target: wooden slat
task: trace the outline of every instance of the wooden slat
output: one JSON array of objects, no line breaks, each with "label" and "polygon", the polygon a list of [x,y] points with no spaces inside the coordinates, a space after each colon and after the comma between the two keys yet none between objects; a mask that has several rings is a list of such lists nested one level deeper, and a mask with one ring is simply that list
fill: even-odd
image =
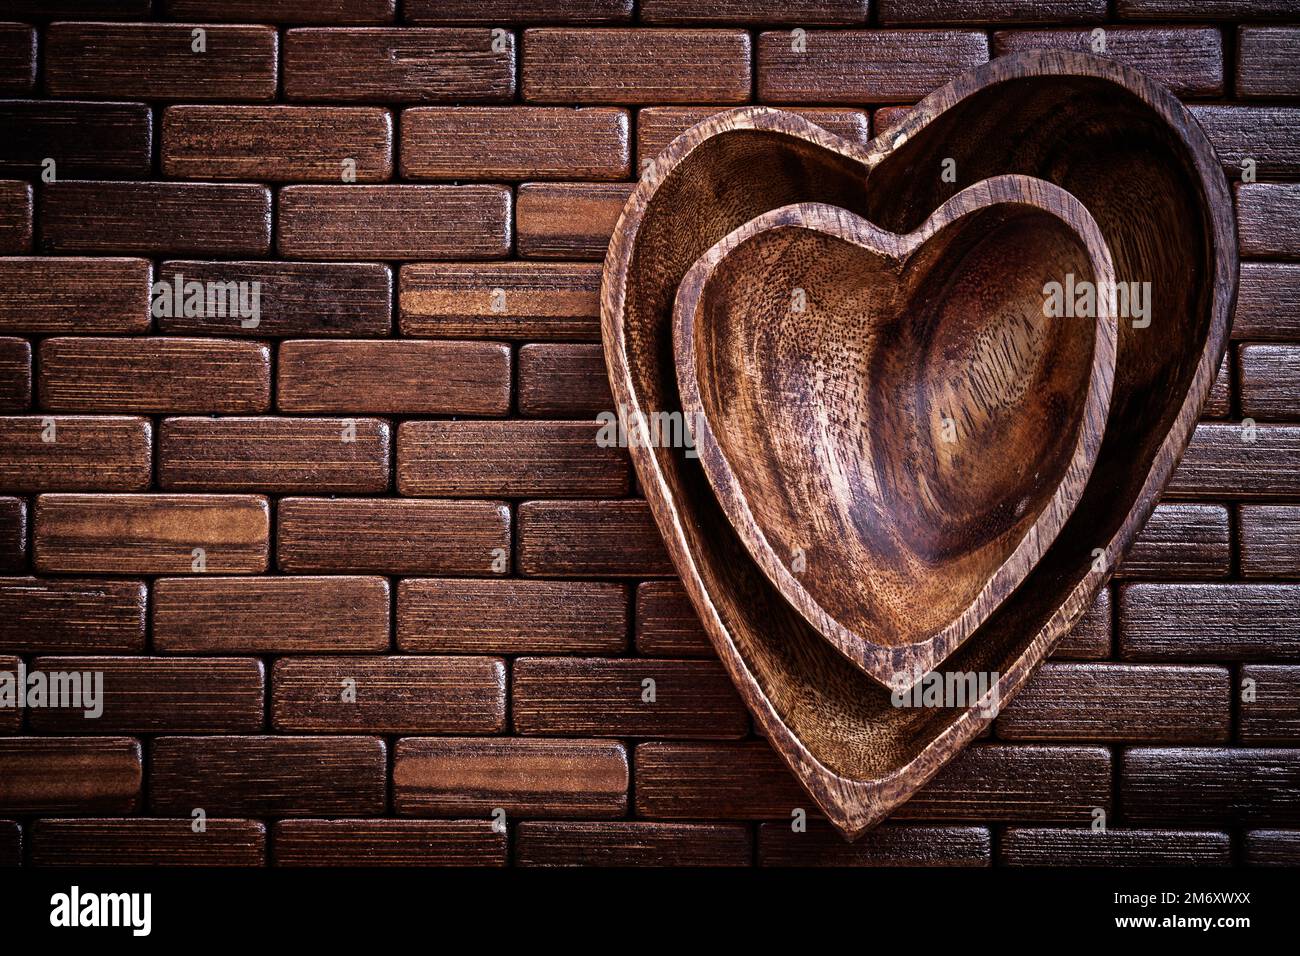
[{"label": "wooden slat", "polygon": [[463,738],[406,738],[396,744],[393,771],[393,801],[395,811],[401,815],[487,817],[500,807],[509,817],[593,817],[620,816],[626,812],[629,777],[627,754],[622,742],[592,740],[489,739]]},{"label": "wooden slat", "polygon": [[1248,663],[1241,667],[1240,676],[1241,696],[1239,726],[1239,736],[1242,741],[1252,744],[1271,744],[1294,745],[1300,738],[1300,709],[1295,705],[1300,696],[1300,666],[1254,664]]},{"label": "wooden slat", "polygon": [[[72,494],[44,494],[35,499],[34,560],[39,572],[140,574],[213,573],[257,573],[267,567],[269,540],[269,507],[266,498],[254,495]],[[205,572],[199,570],[195,549],[202,549]]]},{"label": "wooden slat", "polygon": [[1190,503],[1168,503],[1157,506],[1116,571],[1116,578],[1210,578],[1227,577],[1230,570],[1229,514],[1225,506]]},{"label": "wooden slat", "polygon": [[496,830],[491,820],[436,821],[385,819],[357,820],[321,820],[279,820],[274,827],[274,863],[281,866],[439,866],[505,866],[507,854],[506,835]]},{"label": "wooden slat", "polygon": [[103,416],[27,415],[0,417],[0,491],[135,491],[148,487],[151,476],[152,446],[152,426],[148,418]]},{"label": "wooden slat", "polygon": [[382,492],[388,489],[390,428],[386,421],[366,418],[224,418],[196,417],[164,419],[160,426],[158,470],[160,488],[179,491],[258,491],[266,493],[367,493]]},{"label": "wooden slat", "polygon": [[1190,108],[1193,115],[1207,135],[1219,156],[1230,181],[1240,180],[1245,170],[1243,159],[1254,160],[1254,174],[1258,179],[1291,178],[1300,172],[1300,137],[1296,131],[1300,116],[1300,109],[1275,106],[1197,105]]},{"label": "wooden slat", "polygon": [[24,411],[31,405],[32,387],[32,353],[30,343],[23,339],[4,337],[0,337],[0,410]]},{"label": "wooden slat", "polygon": [[1230,416],[1232,405],[1232,388],[1229,359],[1225,354],[1225,361],[1221,366],[1215,381],[1202,409],[1201,413],[1202,419],[1215,418],[1226,418]]},{"label": "wooden slat", "polygon": [[630,184],[606,183],[525,183],[518,188],[517,230],[519,255],[528,258],[543,258],[603,260],[616,222],[634,187]]},{"label": "wooden slat", "polygon": [[100,332],[122,334],[147,332],[150,326],[152,267],[149,260],[128,258],[47,257],[0,258],[0,330],[19,334],[74,333],[81,335]]},{"label": "wooden slat", "polygon": [[974,826],[940,826],[887,824],[873,830],[854,842],[848,843],[840,833],[827,824],[816,820],[808,822],[806,832],[795,832],[789,823],[763,823],[758,830],[758,861],[760,865],[774,867],[844,867],[848,866],[895,867],[988,867],[991,863],[992,836],[987,828]]},{"label": "wooden slat", "polygon": [[966,0],[955,4],[945,0],[876,0],[873,4],[881,24],[910,23],[976,24],[1006,22],[1026,23],[1039,22],[1067,23],[1074,22],[1098,22],[1106,18],[1107,6],[1105,0]]},{"label": "wooden slat", "polygon": [[194,807],[202,807],[209,815],[338,816],[363,816],[384,812],[386,783],[386,743],[375,737],[224,736],[212,737],[169,736],[156,738],[150,748],[149,787],[151,809],[159,814],[188,816]]},{"label": "wooden slat", "polygon": [[647,656],[715,657],[715,652],[680,582],[674,580],[644,582],[637,586],[635,616],[637,654]]},{"label": "wooden slat", "polygon": [[634,0],[403,0],[403,17],[407,22],[446,24],[484,23],[495,24],[506,21],[523,24],[540,23],[572,23],[627,22],[633,18]]},{"label": "wooden slat", "polygon": [[478,179],[625,179],[630,173],[630,120],[626,109],[597,108],[460,106],[456,107],[423,107],[404,110],[401,119],[401,171],[403,178],[451,180]]},{"label": "wooden slat", "polygon": [[[521,657],[513,665],[511,694],[513,723],[516,732],[534,735],[727,738],[742,737],[749,729],[749,716],[721,665],[711,661],[682,661],[651,659],[563,658]],[[648,693],[647,679],[654,681],[654,702],[643,700]]]},{"label": "wooden slat", "polygon": [[[1183,27],[1128,27],[1108,26],[1104,28],[1105,48],[1103,55],[1137,69],[1163,84],[1180,97],[1203,97],[1222,96],[1224,89],[1224,56],[1222,35],[1217,28]],[[1093,27],[1075,29],[1018,30],[998,31],[993,35],[994,55],[999,56],[1024,50],[1057,49],[1095,53]]]},{"label": "wooden slat", "polygon": [[18,23],[0,23],[0,94],[27,93],[34,89],[37,73],[37,50],[38,44],[36,31],[30,26]]},{"label": "wooden slat", "polygon": [[26,499],[5,496],[0,498],[0,571],[15,571],[25,567],[27,560],[28,512]]},{"label": "wooden slat", "polygon": [[524,416],[562,418],[594,415],[615,410],[600,345],[543,343],[523,346],[518,355],[519,392],[518,397],[519,412]]},{"label": "wooden slat", "polygon": [[138,807],[142,780],[142,753],[140,743],[131,737],[0,737],[0,812],[9,813],[130,813]]},{"label": "wooden slat", "polygon": [[0,657],[0,675],[6,682],[13,681],[6,690],[4,707],[0,707],[0,735],[18,733],[22,725],[24,711],[15,704],[10,696],[12,688],[16,687],[22,683],[19,673],[20,665],[19,657],[3,653]]},{"label": "wooden slat", "polygon": [[510,347],[499,343],[408,340],[373,341],[351,340],[347,341],[286,341],[280,346],[277,391],[277,403],[281,410],[295,412],[363,412],[409,414],[505,415],[510,399]]},{"label": "wooden slat", "polygon": [[1231,674],[1227,668],[1204,666],[1131,665],[1104,663],[1048,663],[1044,665],[998,717],[994,729],[1000,739],[1117,742],[1215,743],[1228,741],[1231,730]]},{"label": "wooden slat", "polygon": [[[649,107],[637,111],[637,171],[643,174],[647,162],[654,159],[675,138],[689,128],[718,113],[734,107]],[[869,138],[869,123],[867,111],[859,109],[820,108],[802,108],[791,110],[826,130],[856,143],[865,144]]]},{"label": "wooden slat", "polygon": [[999,841],[998,864],[1006,866],[1073,867],[1230,866],[1232,861],[1230,836],[1226,833],[1207,831],[1154,830],[1078,827],[1054,829],[1010,827],[1003,831]]},{"label": "wooden slat", "polygon": [[1237,423],[1201,423],[1198,427],[1167,489],[1169,494],[1191,497],[1235,498],[1300,497],[1300,426],[1261,424],[1250,430]]},{"label": "wooden slat", "polygon": [[1238,511],[1238,534],[1241,576],[1249,578],[1300,578],[1300,506],[1242,505]]},{"label": "wooden slat", "polygon": [[275,182],[373,182],[390,178],[393,167],[393,116],[388,110],[375,108],[268,106],[187,105],[170,107],[163,111],[161,157],[163,173],[174,178],[232,180],[247,179]]},{"label": "wooden slat", "polygon": [[206,819],[202,832],[195,832],[193,819],[141,818],[124,819],[93,818],[89,819],[44,819],[35,824],[32,836],[32,863],[37,866],[263,866],[266,862],[266,827],[258,820]]},{"label": "wooden slat", "polygon": [[41,188],[41,246],[43,251],[142,254],[265,255],[270,250],[271,222],[271,198],[269,189],[259,185],[156,182],[58,181]]},{"label": "wooden slat", "polygon": [[1300,344],[1246,344],[1238,349],[1238,379],[1240,386],[1242,415],[1251,418],[1269,420],[1300,418]]},{"label": "wooden slat", "polygon": [[745,826],[722,824],[671,824],[640,821],[613,821],[598,823],[539,822],[525,821],[519,825],[516,838],[515,862],[522,866],[603,866],[622,867],[747,866],[751,862],[753,850],[751,832]]},{"label": "wooden slat", "polygon": [[460,338],[501,338],[543,340],[598,340],[601,267],[598,263],[511,262],[484,264],[403,264],[399,274],[399,326],[403,335]]},{"label": "wooden slat", "polygon": [[627,600],[624,586],[598,582],[505,580],[405,579],[397,587],[397,646],[407,652],[494,654],[618,654],[627,648]]},{"label": "wooden slat", "polygon": [[0,253],[9,254],[31,252],[33,237],[33,191],[30,183],[14,180],[0,180]]},{"label": "wooden slat", "polygon": [[508,31],[496,35],[488,28],[413,29],[409,28],[306,28],[285,31],[284,95],[290,100],[409,103],[432,102],[506,102],[515,95],[516,46],[514,34]]},{"label": "wooden slat", "polygon": [[867,22],[868,0],[641,0],[639,7],[639,22],[658,24],[704,24],[724,22],[730,24],[758,26],[787,23],[794,25],[857,25]]},{"label": "wooden slat", "polygon": [[1238,30],[1238,52],[1236,86],[1237,95],[1244,98],[1300,97],[1300,78],[1297,74],[1296,59],[1300,52],[1300,29],[1293,27],[1274,27],[1240,26]]},{"label": "wooden slat", "polygon": [[1123,18],[1155,19],[1159,18],[1204,20],[1209,18],[1228,19],[1247,17],[1254,19],[1280,18],[1285,19],[1295,16],[1293,0],[1195,0],[1116,0],[1116,13]]},{"label": "wooden slat", "polygon": [[338,653],[388,650],[390,588],[385,578],[346,576],[214,577],[160,578],[153,584],[153,648],[164,653]]},{"label": "wooden slat", "polygon": [[492,185],[440,185],[296,186],[281,188],[278,201],[279,230],[276,248],[290,258],[329,259],[375,258],[392,260],[431,259],[485,259],[505,257],[510,251],[512,194],[508,187]]},{"label": "wooden slat", "polygon": [[1239,247],[1243,257],[1294,259],[1300,257],[1300,183],[1238,183],[1236,195]]},{"label": "wooden slat", "polygon": [[510,544],[510,511],[506,504],[487,501],[285,498],[278,504],[277,559],[281,571],[370,572],[384,574],[456,574],[486,576],[508,572]]},{"label": "wooden slat", "polygon": [[145,646],[146,604],[146,584],[142,581],[77,578],[73,579],[40,579],[27,577],[0,578],[0,646],[18,653],[54,652],[65,653],[85,653],[141,652]]},{"label": "wooden slat", "polygon": [[525,30],[523,41],[522,93],[525,101],[540,103],[603,103],[647,105],[673,103],[745,103],[751,96],[751,40],[747,31],[731,29],[538,29]]},{"label": "wooden slat", "polygon": [[87,719],[83,708],[31,708],[28,726],[37,733],[73,733],[100,732],[143,733],[166,732],[174,733],[257,732],[263,725],[264,679],[262,662],[255,658],[224,658],[184,659],[161,657],[62,656],[33,658],[30,670],[102,675],[102,713],[94,719]]},{"label": "wooden slat", "polygon": [[0,173],[37,177],[46,169],[46,159],[54,159],[54,174],[60,178],[147,178],[151,169],[152,127],[150,108],[140,103],[102,103],[37,100],[6,100],[0,103],[0,125],[11,132],[0,144]]},{"label": "wooden slat", "polygon": [[1175,822],[1183,826],[1249,825],[1254,826],[1291,826],[1300,824],[1300,749],[1237,748],[1135,748],[1124,751],[1121,760],[1121,798],[1125,819],[1134,823]]},{"label": "wooden slat", "polygon": [[396,15],[396,0],[166,0],[166,9],[169,16],[175,19],[192,19],[200,21],[261,22],[299,24],[323,24],[342,25],[392,22]]},{"label": "wooden slat", "polygon": [[1112,603],[1110,589],[1106,587],[1098,593],[1093,603],[1073,629],[1062,638],[1052,653],[1052,660],[1095,660],[1109,657],[1112,640]]},{"label": "wooden slat", "polygon": [[[43,60],[46,87],[52,95],[177,100],[269,101],[275,97],[278,56],[277,31],[266,25],[151,24],[71,23],[54,23],[45,31]],[[196,53],[193,31],[197,27],[206,31],[206,50]]]},{"label": "wooden slat", "polygon": [[968,69],[989,60],[989,41],[983,33],[972,31],[895,30],[855,31],[811,31],[806,32],[800,50],[788,31],[761,33],[757,48],[757,95],[760,102],[837,103],[856,105],[866,102],[909,102],[923,96]]},{"label": "wooden slat", "polygon": [[332,657],[288,657],[277,660],[272,673],[271,723],[278,732],[447,733],[499,733],[504,729],[506,709],[506,670],[501,658],[465,657],[336,656]]},{"label": "wooden slat", "polygon": [[1253,830],[1245,833],[1245,847],[1246,863],[1251,866],[1283,866],[1294,867],[1300,864],[1300,830]]},{"label": "wooden slat", "polygon": [[628,492],[630,467],[626,450],[616,447],[601,447],[597,442],[600,425],[594,422],[520,421],[485,422],[465,421],[410,421],[400,424],[397,435],[397,487],[400,495],[453,497],[480,496],[518,497],[621,496]]},{"label": "wooden slat", "polygon": [[533,576],[616,577],[669,575],[674,570],[646,503],[638,500],[614,501],[528,501],[519,506],[518,560],[520,573]]},{"label": "wooden slat", "polygon": [[385,264],[345,262],[336,263],[172,260],[161,263],[159,280],[174,289],[179,278],[183,293],[186,283],[247,283],[250,290],[258,283],[258,315],[249,321],[238,316],[209,314],[191,315],[179,314],[157,317],[158,328],[166,332],[269,338],[382,336],[391,333],[392,270]]},{"label": "wooden slat", "polygon": [[1125,660],[1181,661],[1273,659],[1288,660],[1300,658],[1300,585],[1251,583],[1195,584],[1142,583],[1121,586],[1119,593],[1119,654]]},{"label": "wooden slat", "polygon": [[150,0],[6,0],[4,9],[7,15],[30,22],[37,21],[73,19],[93,17],[100,20],[113,20],[122,19],[137,20],[147,18],[150,11]]},{"label": "wooden slat", "polygon": [[1238,295],[1232,330],[1234,339],[1300,339],[1300,263],[1242,262],[1240,268]]},{"label": "wooden slat", "polygon": [[254,412],[267,410],[270,402],[270,349],[263,343],[175,337],[128,338],[61,337],[46,339],[40,345],[39,401],[44,408],[56,410],[137,413]]}]

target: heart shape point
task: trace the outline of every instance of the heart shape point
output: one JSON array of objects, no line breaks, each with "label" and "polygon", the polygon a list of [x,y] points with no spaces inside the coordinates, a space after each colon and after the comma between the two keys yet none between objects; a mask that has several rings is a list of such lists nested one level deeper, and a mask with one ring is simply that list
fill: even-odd
[{"label": "heart shape point", "polygon": [[886,687],[910,687],[958,648],[1023,580],[1059,532],[1083,492],[1101,445],[1114,370],[1118,328],[1105,303],[1096,319],[1046,316],[1043,282],[1069,274],[1102,290],[1114,286],[1112,258],[1093,218],[1071,195],[1045,181],[1003,175],[963,189],[908,235],[892,234],[841,208],[811,203],[777,208],[750,221],[707,250],[681,279],[674,308],[674,347],[682,408],[703,468],[727,517],[757,564],[791,605],[851,662]]},{"label": "heart shape point", "polygon": [[[615,404],[639,424],[682,412],[672,344],[673,306],[683,278],[700,256],[743,224],[780,207],[812,202],[839,207],[897,235],[910,233],[965,187],[1002,175],[1036,176],[1069,192],[1091,213],[1110,251],[1118,282],[1151,282],[1149,315],[1140,323],[1120,320],[1112,396],[1101,448],[1076,508],[1023,581],[944,662],[945,671],[989,676],[996,700],[900,707],[888,690],[852,664],[797,612],[753,560],[713,492],[700,461],[679,447],[630,447],[641,486],[680,578],[724,666],[765,737],[834,826],[852,840],[888,816],[984,730],[1094,601],[1150,514],[1187,444],[1227,348],[1237,280],[1236,234],[1231,199],[1217,156],[1195,121],[1173,95],[1146,77],[1111,60],[1080,53],[1036,50],[994,60],[934,92],[884,136],[862,146],[843,140],[794,115],[756,106],[718,115],[685,132],[657,158],[630,197],[611,239],[602,281],[602,339]],[[940,177],[946,159],[956,166],[957,182]]]}]

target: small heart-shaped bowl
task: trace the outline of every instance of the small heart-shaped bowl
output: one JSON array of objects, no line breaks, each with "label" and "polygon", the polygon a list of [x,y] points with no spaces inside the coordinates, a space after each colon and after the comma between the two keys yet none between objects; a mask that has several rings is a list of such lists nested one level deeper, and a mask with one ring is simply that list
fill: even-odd
[{"label": "small heart-shaped bowl", "polygon": [[1026,578],[1073,511],[1089,479],[1104,434],[1115,367],[1117,325],[1108,294],[1095,295],[1088,315],[1059,316],[1050,288],[1115,289],[1112,258],[1094,219],[1072,195],[1043,180],[1011,175],[985,179],[946,201],[916,230],[899,236],[835,205],[805,203],[776,208],[732,232],[697,259],[679,286],[674,309],[674,350],[683,412],[698,455],[721,506],[754,560],[790,604],[849,660],[884,686],[909,688],[961,645]]}]

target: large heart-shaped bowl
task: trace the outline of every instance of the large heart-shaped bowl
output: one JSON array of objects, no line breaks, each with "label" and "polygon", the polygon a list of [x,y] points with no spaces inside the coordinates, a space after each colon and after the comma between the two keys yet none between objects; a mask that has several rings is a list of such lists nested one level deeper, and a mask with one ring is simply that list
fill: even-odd
[{"label": "large heart-shaped bowl", "polygon": [[[655,160],[627,202],[607,254],[602,291],[602,335],[614,399],[632,426],[651,434],[650,423],[681,412],[671,340],[673,302],[685,272],[709,248],[744,223],[781,206],[811,201],[844,208],[893,233],[910,233],[962,188],[994,176],[1016,173],[1048,180],[1073,194],[1095,219],[1110,250],[1118,282],[1152,282],[1149,318],[1121,321],[1112,399],[1103,443],[1087,486],[1072,515],[1024,582],[945,663],[947,670],[990,675],[996,702],[1007,702],[1086,609],[1150,514],[1185,447],[1224,354],[1236,292],[1236,234],[1226,182],[1210,143],[1174,96],[1139,73],[1106,59],[1070,52],[1031,52],[993,61],[933,93],[884,136],[862,148],[780,111],[750,107],[711,118],[680,136]],[[849,837],[861,834],[914,792],[993,719],[988,702],[946,707],[895,707],[891,693],[849,662],[785,600],[750,557],[721,508],[692,450],[636,443],[630,449],[642,486],[678,572],[719,656],[764,734],[832,822]]]},{"label": "large heart-shaped bowl", "polygon": [[1056,316],[1043,289],[1067,277],[1078,288],[1113,289],[1112,259],[1094,220],[1074,197],[1046,181],[1013,175],[984,180],[955,195],[910,234],[892,234],[841,208],[809,203],[777,208],[750,221],[707,250],[683,277],[674,306],[674,347],[681,404],[704,470],[730,522],[760,568],[795,609],[852,662],[884,685],[909,687],[947,657],[1015,590],[1050,545],[1081,497],[1102,442],[1114,370],[1117,331],[1107,295],[1085,316]]}]

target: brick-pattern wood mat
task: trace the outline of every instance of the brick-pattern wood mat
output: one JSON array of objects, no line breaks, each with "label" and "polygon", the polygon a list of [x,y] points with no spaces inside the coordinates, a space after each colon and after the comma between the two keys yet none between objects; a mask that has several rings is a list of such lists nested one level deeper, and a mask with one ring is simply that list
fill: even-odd
[{"label": "brick-pattern wood mat", "polygon": [[[1291,0],[863,0],[7,0],[0,7],[0,109],[0,670],[102,671],[108,699],[98,721],[64,709],[0,709],[0,863],[839,864],[1300,863],[1300,202],[1300,2]],[[997,726],[878,831],[849,847],[811,813],[806,834],[791,829],[792,811],[811,805],[753,728],[676,584],[623,451],[594,446],[592,416],[612,407],[598,346],[598,270],[612,226],[642,162],[710,110],[754,101],[796,107],[839,134],[865,141],[939,83],[1001,52],[1043,45],[1090,49],[1101,26],[1108,53],[1153,75],[1191,102],[1235,183],[1243,264],[1232,349],[1185,462],[1114,585]],[[259,323],[183,307],[185,283],[260,283]],[[151,282],[180,287],[182,302],[151,309]],[[656,704],[641,703],[644,678],[656,679]]]}]

